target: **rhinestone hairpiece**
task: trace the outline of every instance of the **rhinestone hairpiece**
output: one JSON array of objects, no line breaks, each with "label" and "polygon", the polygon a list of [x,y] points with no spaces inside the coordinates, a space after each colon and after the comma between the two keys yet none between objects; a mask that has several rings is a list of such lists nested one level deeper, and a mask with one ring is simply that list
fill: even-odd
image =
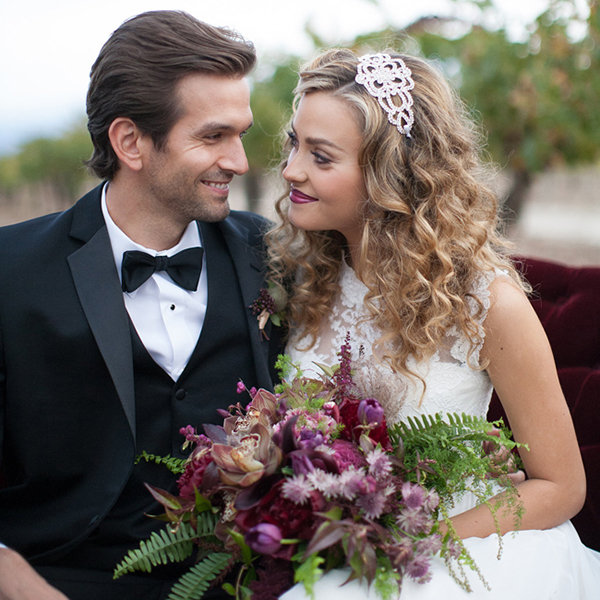
[{"label": "rhinestone hairpiece", "polygon": [[[389,122],[395,126],[401,134],[411,138],[410,133],[414,120],[412,108],[413,100],[410,92],[414,87],[411,71],[400,58],[392,58],[385,53],[360,56],[355,81],[365,87],[371,96],[376,98],[380,105],[387,113]],[[400,106],[396,105],[391,99],[396,95],[400,97]]]}]

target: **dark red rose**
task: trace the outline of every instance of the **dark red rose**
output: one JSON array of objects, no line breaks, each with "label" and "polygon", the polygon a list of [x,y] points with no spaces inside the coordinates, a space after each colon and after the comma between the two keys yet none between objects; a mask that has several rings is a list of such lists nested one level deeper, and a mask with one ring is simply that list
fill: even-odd
[{"label": "dark red rose", "polygon": [[[283,480],[279,480],[256,505],[247,510],[239,510],[235,518],[235,523],[244,535],[258,524],[269,523],[278,527],[281,532],[283,538],[297,538],[307,540],[311,539],[319,523],[313,513],[323,510],[325,506],[325,502],[319,494],[315,493],[311,501],[300,505],[282,496],[281,491]],[[295,545],[282,545],[281,548],[272,556],[289,560],[296,551]]]}]

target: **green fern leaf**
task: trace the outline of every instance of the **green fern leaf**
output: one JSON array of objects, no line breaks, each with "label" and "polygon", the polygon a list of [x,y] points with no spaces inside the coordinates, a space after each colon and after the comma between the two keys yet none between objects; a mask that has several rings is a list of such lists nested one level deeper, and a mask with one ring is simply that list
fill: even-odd
[{"label": "green fern leaf", "polygon": [[173,457],[169,455],[163,456],[159,456],[142,451],[141,454],[136,457],[136,464],[143,460],[147,462],[152,462],[167,467],[173,474],[177,475],[182,474],[185,470],[186,459]]},{"label": "green fern leaf", "polygon": [[190,524],[182,523],[175,531],[168,527],[158,532],[153,532],[148,540],[140,542],[139,549],[130,550],[122,561],[116,567],[113,575],[114,579],[131,572],[137,571],[150,572],[154,567],[172,562],[181,562],[192,554],[194,547],[194,541],[199,535]]},{"label": "green fern leaf", "polygon": [[210,585],[213,580],[227,568],[232,557],[227,553],[214,553],[195,565],[184,575],[178,581],[171,590],[167,600],[200,600]]}]

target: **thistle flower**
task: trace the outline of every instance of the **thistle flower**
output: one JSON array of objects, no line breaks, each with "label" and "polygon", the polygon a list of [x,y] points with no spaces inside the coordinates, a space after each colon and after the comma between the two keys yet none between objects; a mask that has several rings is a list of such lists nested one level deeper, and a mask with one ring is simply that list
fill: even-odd
[{"label": "thistle flower", "polygon": [[427,513],[419,508],[405,508],[396,516],[396,522],[401,529],[410,535],[417,535],[421,533],[428,533],[431,529],[433,525],[433,521]]},{"label": "thistle flower", "polygon": [[304,474],[299,474],[285,480],[282,486],[282,495],[286,498],[298,504],[303,504],[310,499],[311,494],[315,489]]},{"label": "thistle flower", "polygon": [[368,465],[368,471],[377,481],[386,479],[392,474],[392,464],[388,455],[380,448],[376,448],[366,456],[366,461]]},{"label": "thistle flower", "polygon": [[384,492],[380,490],[377,490],[372,493],[362,494],[357,497],[356,504],[364,513],[368,519],[377,519],[383,514],[387,504],[387,498]]},{"label": "thistle flower", "polygon": [[430,561],[426,556],[420,555],[409,561],[405,568],[406,574],[419,583],[426,583],[431,579],[432,575],[430,571]]},{"label": "thistle flower", "polygon": [[402,486],[401,491],[404,503],[408,509],[421,509],[425,504],[427,493],[425,489],[419,485],[408,482],[405,482]]}]

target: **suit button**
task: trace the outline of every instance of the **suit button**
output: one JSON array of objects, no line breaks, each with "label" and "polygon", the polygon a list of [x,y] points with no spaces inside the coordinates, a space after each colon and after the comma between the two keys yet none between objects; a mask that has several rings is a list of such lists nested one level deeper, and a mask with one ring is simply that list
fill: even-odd
[{"label": "suit button", "polygon": [[183,389],[178,389],[175,393],[175,398],[178,400],[183,400],[186,396],[186,391]]}]

